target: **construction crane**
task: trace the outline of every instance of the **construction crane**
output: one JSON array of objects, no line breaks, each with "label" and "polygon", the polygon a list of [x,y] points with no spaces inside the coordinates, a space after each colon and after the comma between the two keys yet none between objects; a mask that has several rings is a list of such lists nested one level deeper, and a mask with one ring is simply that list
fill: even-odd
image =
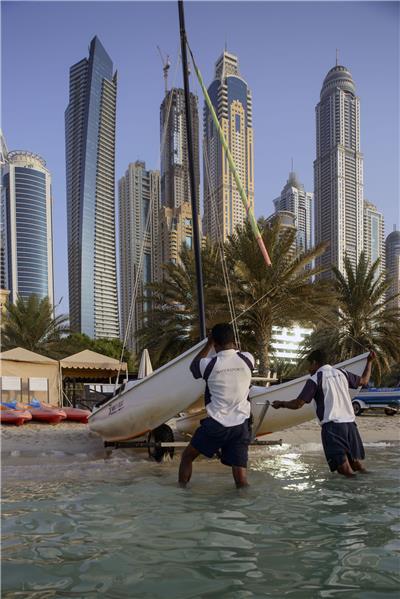
[{"label": "construction crane", "polygon": [[157,48],[160,55],[163,66],[163,72],[165,87],[165,94],[167,94],[168,90],[168,81],[167,83],[168,77],[168,72],[171,65],[171,63],[169,59],[169,55],[166,55],[165,59],[164,57],[159,46],[157,44]]}]

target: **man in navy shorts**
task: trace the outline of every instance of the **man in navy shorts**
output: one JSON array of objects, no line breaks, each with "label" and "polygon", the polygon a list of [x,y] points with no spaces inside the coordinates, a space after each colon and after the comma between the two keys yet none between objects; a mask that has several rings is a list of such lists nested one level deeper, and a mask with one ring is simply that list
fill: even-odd
[{"label": "man in navy shorts", "polygon": [[317,417],[321,425],[321,438],[326,458],[331,471],[335,471],[346,476],[354,476],[356,471],[365,472],[361,462],[365,457],[364,447],[355,421],[355,417],[351,399],[348,389],[356,389],[360,386],[367,385],[370,378],[372,361],[375,357],[375,353],[370,351],[365,369],[361,377],[342,369],[335,368],[326,363],[325,353],[321,350],[315,350],[308,357],[310,377],[307,381],[298,398],[290,401],[276,401],[271,404],[275,409],[284,408],[299,409],[306,403],[313,401]]},{"label": "man in navy shorts", "polygon": [[[247,476],[248,447],[251,435],[250,418],[251,407],[248,397],[254,363],[254,359],[251,354],[237,350],[231,325],[223,323],[214,326],[205,346],[194,359],[189,367],[195,378],[202,378],[206,381],[205,400],[207,417],[202,420],[200,427],[196,430],[191,442],[182,455],[179,471],[179,482],[183,487],[189,482],[192,472],[192,463],[201,453],[209,458],[217,454],[224,465],[230,466],[237,488],[248,486]],[[213,348],[216,354],[207,356]]]}]

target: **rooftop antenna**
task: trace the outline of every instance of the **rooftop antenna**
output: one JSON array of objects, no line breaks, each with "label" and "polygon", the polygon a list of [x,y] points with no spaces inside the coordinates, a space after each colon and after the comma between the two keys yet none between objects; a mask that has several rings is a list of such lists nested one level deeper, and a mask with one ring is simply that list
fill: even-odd
[{"label": "rooftop antenna", "polygon": [[293,160],[293,156],[291,159],[291,171],[292,173],[294,169],[292,168],[294,167]]},{"label": "rooftop antenna", "polygon": [[169,59],[169,55],[166,55],[165,59],[164,57],[159,46],[157,44],[157,48],[163,65],[163,72],[165,88],[165,95],[167,94],[168,90],[168,72],[171,65],[171,63]]},{"label": "rooftop antenna", "polygon": [[339,62],[339,49],[336,48],[336,66],[338,66]]}]

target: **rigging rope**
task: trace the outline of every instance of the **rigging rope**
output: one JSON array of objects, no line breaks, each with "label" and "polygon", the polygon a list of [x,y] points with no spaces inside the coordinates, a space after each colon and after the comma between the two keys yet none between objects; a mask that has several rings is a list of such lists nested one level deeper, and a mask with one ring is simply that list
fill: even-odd
[{"label": "rigging rope", "polygon": [[[220,253],[222,269],[227,296],[228,303],[235,340],[235,342],[239,349],[241,348],[239,332],[238,326],[236,322],[236,314],[229,276],[229,273],[226,261],[225,251],[221,226],[219,220],[214,188],[209,185],[208,189],[211,196],[211,203],[214,213],[214,217],[217,227],[218,248]],[[207,148],[205,144],[203,145],[204,162],[207,174],[207,181],[210,182],[210,169]]]}]

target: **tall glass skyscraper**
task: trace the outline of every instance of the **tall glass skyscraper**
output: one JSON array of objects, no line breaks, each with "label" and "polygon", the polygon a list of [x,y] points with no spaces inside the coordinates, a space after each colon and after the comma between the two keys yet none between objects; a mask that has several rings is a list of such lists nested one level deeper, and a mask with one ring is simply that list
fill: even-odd
[{"label": "tall glass skyscraper", "polygon": [[2,210],[5,220],[5,256],[3,277],[5,288],[10,290],[10,301],[15,303],[18,295],[25,299],[34,294],[41,298],[48,297],[52,305],[54,301],[52,240],[52,212],[51,177],[44,160],[39,156],[30,152],[15,151],[8,153],[2,168]]},{"label": "tall glass skyscraper", "polygon": [[315,238],[315,242],[328,241],[329,246],[325,253],[315,261],[329,270],[322,276],[330,276],[330,265],[334,265],[343,273],[345,254],[349,257],[354,267],[363,248],[363,156],[360,150],[360,102],[356,94],[355,85],[351,74],[345,66],[336,65],[329,71],[324,80],[320,96],[320,101],[316,107],[316,159],[314,163]]},{"label": "tall glass skyscraper", "polygon": [[391,282],[391,286],[388,292],[391,295],[399,294],[391,303],[393,307],[400,308],[400,231],[395,229],[387,236],[385,244],[386,248],[386,267],[388,276]]},{"label": "tall glass skyscraper", "polygon": [[[254,152],[252,118],[252,98],[250,88],[240,75],[238,60],[236,56],[225,51],[217,61],[215,67],[215,78],[207,90],[217,115],[252,210],[254,207]],[[204,141],[203,145],[204,171],[204,233],[214,240],[221,237],[225,240],[228,235],[234,232],[237,226],[243,224],[246,218],[246,213],[228,164],[218,133],[215,128],[210,112],[205,104],[204,111]]]},{"label": "tall glass skyscraper", "polygon": [[113,71],[113,63],[97,37],[90,42],[89,55],[71,67],[69,83],[69,103],[65,113],[68,245],[70,322],[72,330],[84,333],[93,338],[118,337],[119,331],[116,268],[115,196],[115,136],[117,75]]}]

